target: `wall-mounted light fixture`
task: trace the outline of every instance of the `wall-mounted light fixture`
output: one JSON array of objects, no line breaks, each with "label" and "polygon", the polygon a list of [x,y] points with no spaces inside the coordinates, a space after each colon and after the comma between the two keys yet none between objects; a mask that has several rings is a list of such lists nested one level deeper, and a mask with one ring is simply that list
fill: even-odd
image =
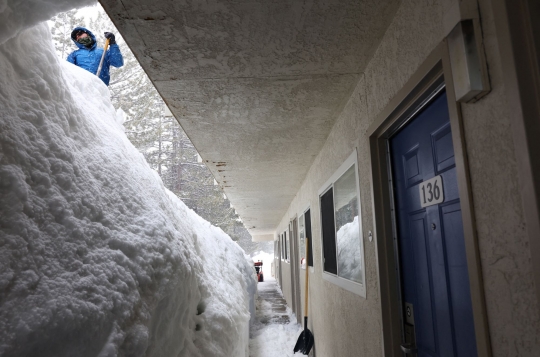
[{"label": "wall-mounted light fixture", "polygon": [[447,38],[452,74],[454,85],[456,100],[463,103],[475,102],[490,91],[489,79],[485,62],[485,58],[482,51],[480,28],[475,28],[475,20],[470,19],[460,21],[449,34]]}]

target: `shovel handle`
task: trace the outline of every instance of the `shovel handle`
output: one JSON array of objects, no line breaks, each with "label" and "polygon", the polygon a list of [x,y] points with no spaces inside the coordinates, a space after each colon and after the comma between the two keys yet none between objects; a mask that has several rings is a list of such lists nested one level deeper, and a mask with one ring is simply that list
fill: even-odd
[{"label": "shovel handle", "polygon": [[304,316],[307,317],[308,315],[308,282],[309,276],[308,272],[309,268],[309,258],[308,260],[309,254],[309,240],[306,236],[305,240],[306,242],[306,263],[305,282],[305,311]]},{"label": "shovel handle", "polygon": [[106,39],[104,47],[104,50],[99,64],[96,74],[99,78],[100,72],[101,72],[104,60],[109,44],[110,39]]}]

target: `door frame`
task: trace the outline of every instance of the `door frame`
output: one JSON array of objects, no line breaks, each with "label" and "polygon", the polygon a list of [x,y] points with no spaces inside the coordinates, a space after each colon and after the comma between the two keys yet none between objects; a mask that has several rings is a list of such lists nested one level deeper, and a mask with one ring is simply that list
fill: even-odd
[{"label": "door frame", "polygon": [[299,265],[299,257],[298,226],[298,220],[296,215],[295,217],[290,219],[289,227],[289,231],[291,252],[291,257],[290,261],[291,267],[291,276],[292,298],[292,302],[293,312],[295,313],[298,323],[301,323],[301,312],[300,283],[299,276],[300,272]]},{"label": "door frame", "polygon": [[432,52],[409,80],[380,113],[366,132],[369,137],[374,229],[380,292],[383,334],[383,347],[385,356],[403,356],[400,347],[402,340],[402,322],[400,282],[395,246],[396,241],[393,211],[393,194],[389,184],[391,174],[387,152],[388,148],[387,144],[388,138],[410,118],[418,108],[435,90],[443,82],[446,86],[449,112],[463,222],[464,235],[478,356],[487,357],[492,356],[479,251],[476,229],[463,125],[459,103],[455,99],[450,63],[447,44],[445,39]]},{"label": "door frame", "polygon": [[496,33],[503,71],[503,79],[508,107],[512,109],[513,121],[511,127],[514,140],[516,162],[520,180],[522,205],[528,233],[531,259],[531,271],[536,289],[537,302],[540,307],[540,155],[536,154],[540,151],[540,105],[538,101],[540,94],[540,23],[534,19],[534,15],[540,10],[540,4],[535,0],[492,0],[494,17],[497,24]]},{"label": "door frame", "polygon": [[281,288],[283,287],[282,282],[282,266],[281,264],[282,260],[281,256],[282,252],[282,243],[280,234],[278,232],[277,237],[278,256],[276,265],[278,269],[278,274],[276,278],[278,278],[278,284],[280,287]]}]

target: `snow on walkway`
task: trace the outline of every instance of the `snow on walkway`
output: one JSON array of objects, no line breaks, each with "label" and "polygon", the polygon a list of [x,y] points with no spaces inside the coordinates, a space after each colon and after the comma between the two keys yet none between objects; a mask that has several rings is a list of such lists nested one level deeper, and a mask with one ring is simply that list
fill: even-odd
[{"label": "snow on walkway", "polygon": [[289,307],[286,304],[281,291],[276,282],[273,278],[266,278],[266,281],[258,283],[258,297],[256,303],[256,323],[252,326],[250,334],[250,357],[278,357],[297,356],[302,354],[298,353],[294,354],[293,350],[301,330],[301,326],[296,322],[296,318]]},{"label": "snow on walkway", "polygon": [[[55,14],[54,10],[69,10],[70,0],[0,0],[0,164],[0,356],[81,357],[146,356],[240,357],[248,355],[250,291],[255,292],[256,285],[252,263],[236,243],[220,229],[210,225],[165,188],[161,180],[127,138],[109,99],[109,90],[95,75],[57,58],[53,48],[50,32],[46,24],[33,25]],[[88,0],[76,0],[80,5]]]}]

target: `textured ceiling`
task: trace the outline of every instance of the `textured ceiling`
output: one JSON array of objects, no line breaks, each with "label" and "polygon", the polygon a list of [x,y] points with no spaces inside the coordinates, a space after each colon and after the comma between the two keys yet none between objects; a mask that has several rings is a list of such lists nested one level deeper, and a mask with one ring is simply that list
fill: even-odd
[{"label": "textured ceiling", "polygon": [[193,143],[253,235],[273,234],[301,184],[312,162],[324,143],[337,117],[390,21],[400,0],[337,0],[319,1],[225,0],[203,1],[153,0],[101,0],[102,4],[177,119]]}]

